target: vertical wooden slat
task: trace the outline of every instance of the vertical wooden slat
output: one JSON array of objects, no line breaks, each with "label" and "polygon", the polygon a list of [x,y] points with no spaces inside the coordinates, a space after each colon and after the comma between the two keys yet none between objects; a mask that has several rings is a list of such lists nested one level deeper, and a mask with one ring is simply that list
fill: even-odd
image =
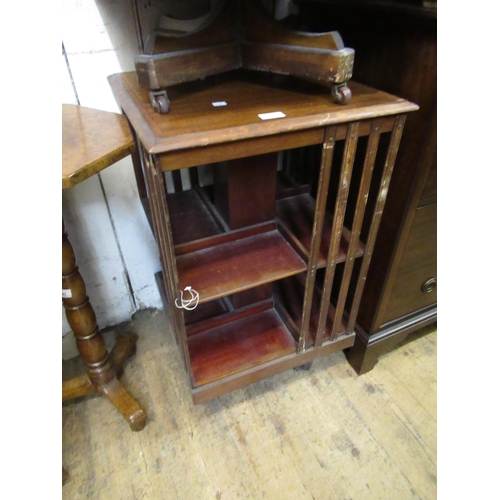
[{"label": "vertical wooden slat", "polygon": [[175,262],[173,268],[168,247],[168,234],[170,230],[169,225],[168,212],[164,213],[162,200],[162,193],[166,193],[163,181],[163,174],[157,168],[152,157],[148,157],[144,150],[141,150],[145,167],[146,179],[150,195],[149,199],[153,222],[153,227],[159,251],[161,264],[164,277],[165,291],[167,298],[170,316],[173,322],[174,333],[178,344],[179,344],[188,373],[190,373],[190,368],[187,347],[185,344],[184,321],[182,312],[176,308],[174,302],[178,294],[177,292]]},{"label": "vertical wooden slat", "polygon": [[377,151],[381,132],[380,120],[372,120],[371,127],[364,162],[362,175],[359,188],[351,231],[351,236],[338,297],[332,331],[331,330],[330,339],[334,339],[338,337],[341,323],[344,312],[345,304],[353,270],[356,251],[359,243],[359,238],[366,207]]},{"label": "vertical wooden slat", "polygon": [[404,126],[406,115],[398,115],[395,122],[383,170],[382,177],[377,197],[376,205],[373,213],[366,244],[365,252],[355,290],[348,323],[348,332],[352,332],[354,328],[368,269],[370,264],[372,253],[385,203],[394,165],[398,150]]},{"label": "vertical wooden slat", "polygon": [[306,341],[309,331],[310,318],[317,266],[317,262],[320,246],[327,198],[328,192],[336,133],[336,127],[326,127],[324,137],[321,164],[320,168],[312,234],[311,241],[311,249],[308,263],[303,306],[301,327],[298,345],[297,352],[301,352],[305,350]]},{"label": "vertical wooden slat", "polygon": [[316,334],[315,347],[321,346],[323,341],[326,325],[331,293],[344,222],[346,208],[350,185],[358,138],[359,126],[359,122],[349,123],[344,149],[341,169],[333,217],[331,239],[330,239],[325,276],[323,286],[318,327]]},{"label": "vertical wooden slat", "polygon": [[[170,310],[170,315],[173,319],[172,309],[173,299],[174,301],[176,296],[172,297],[171,289],[166,285],[169,281],[170,273],[162,251],[161,246],[163,239],[161,236],[161,232],[156,215],[158,211],[158,208],[156,196],[156,192],[154,188],[154,184],[152,179],[151,164],[145,151],[141,147],[141,157],[144,167],[145,176],[148,188],[150,194],[149,199],[149,203],[152,216],[153,229],[159,250],[160,263],[161,263],[165,286],[165,291],[167,298],[168,305]],[[174,327],[174,332],[178,344],[179,342],[177,329]]]}]

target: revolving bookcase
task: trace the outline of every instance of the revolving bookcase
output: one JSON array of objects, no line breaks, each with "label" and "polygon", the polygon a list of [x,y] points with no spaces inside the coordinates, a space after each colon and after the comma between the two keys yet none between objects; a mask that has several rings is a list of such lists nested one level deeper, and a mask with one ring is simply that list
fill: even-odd
[{"label": "revolving bookcase", "polygon": [[[329,86],[290,77],[276,80],[273,76],[239,69],[170,88],[170,113],[160,115],[151,108],[148,90],[140,85],[135,72],[112,75],[108,80],[133,132],[137,146],[134,162],[138,189],[158,245],[162,269],[157,278],[166,313],[182,355],[194,402],[198,403],[294,367],[306,366],[318,357],[352,346],[357,312],[407,113],[417,110],[416,104],[354,82],[351,102],[341,107],[332,102]],[[199,294],[198,301],[183,309],[181,299],[190,298],[189,290]],[[346,207],[349,199],[355,199],[355,210],[347,214]],[[299,149],[312,157],[301,164]]]}]

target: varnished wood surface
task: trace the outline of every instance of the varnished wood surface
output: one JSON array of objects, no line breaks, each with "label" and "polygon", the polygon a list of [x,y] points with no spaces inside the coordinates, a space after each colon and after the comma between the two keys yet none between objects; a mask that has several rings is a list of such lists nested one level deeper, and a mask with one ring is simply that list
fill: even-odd
[{"label": "varnished wood surface", "polygon": [[[167,114],[161,115],[155,112],[151,105],[148,91],[139,86],[135,72],[111,75],[108,79],[117,99],[148,152],[153,154],[243,140],[345,122],[414,111],[418,106],[405,100],[350,81],[353,97],[351,102],[343,107],[332,102],[330,91],[327,87],[286,77],[272,79],[268,74],[238,71],[215,76],[202,81],[187,83],[169,88],[170,110]],[[277,119],[261,120],[258,114],[280,111],[287,116]],[[213,107],[212,102],[227,101],[227,106]]]},{"label": "varnished wood surface", "polygon": [[306,265],[279,233],[275,230],[238,240],[224,243],[177,257],[177,269],[179,277],[180,289],[190,286],[200,294],[200,303],[206,302],[301,272],[306,270]]},{"label": "varnished wood surface", "polygon": [[271,360],[295,352],[295,343],[292,337],[273,309],[268,309],[224,324],[210,329],[206,329],[200,333],[189,337],[188,342],[191,364],[195,387],[225,378],[233,374],[259,365]]},{"label": "varnished wood surface", "polygon": [[173,237],[176,245],[183,244],[189,241],[205,238],[219,234],[221,231],[217,224],[197,190],[192,189],[190,190],[172,193],[167,196],[167,201],[172,215],[171,222]]},{"label": "varnished wood surface", "polygon": [[269,500],[298,499],[316,500],[433,499],[437,497],[437,413],[436,334],[434,330],[380,358],[376,369],[359,378],[347,363],[342,351],[314,361],[309,371],[291,370],[201,404],[193,405],[178,349],[172,334],[165,325],[163,311],[141,311],[126,328],[139,334],[136,356],[123,375],[124,384],[134,393],[140,394],[150,416],[149,424],[139,433],[124,432],[121,414],[110,410],[109,403],[102,398],[90,397],[62,405],[62,461],[70,476],[61,491],[64,500],[105,499],[135,500],[141,498],[177,500],[198,499],[236,499],[241,498]]},{"label": "varnished wood surface", "polygon": [[97,173],[133,152],[135,148],[134,141],[125,117],[117,114],[70,104],[62,104],[62,189],[70,188]]},{"label": "varnished wood surface", "polygon": [[[292,321],[295,328],[290,328],[291,330],[300,331],[302,318],[301,311],[304,297],[305,279],[305,274],[300,274],[275,282],[273,288],[275,297],[286,311]],[[309,334],[306,339],[305,347],[311,347],[314,343],[315,337],[319,322],[319,308],[321,301],[321,290],[316,286],[314,290],[310,317]],[[335,314],[335,309],[332,304],[329,304],[328,316],[326,323],[326,331],[328,335],[331,333]],[[344,335],[347,330],[347,325],[346,321],[342,321],[342,326],[338,332],[338,336]]]},{"label": "varnished wood surface", "polygon": [[[314,215],[315,203],[314,199],[308,194],[301,194],[303,195],[285,198],[277,201],[276,206],[278,220],[293,234],[297,237],[309,254],[310,249]],[[318,268],[326,266],[328,246],[330,240],[332,227],[332,218],[329,214],[325,214],[326,221],[323,227],[321,240],[318,257]],[[342,227],[342,235],[337,255],[337,262],[341,262],[345,261],[348,249],[351,234],[347,227]],[[363,255],[364,251],[364,244],[359,241],[354,256],[359,257]]]},{"label": "varnished wood surface", "polygon": [[383,328],[395,318],[400,318],[436,303],[437,299],[437,287],[425,294],[422,290],[422,285],[428,280],[437,277],[437,207],[435,203],[416,210],[415,216],[405,249],[400,262],[391,293],[386,309],[386,313],[381,320]]}]

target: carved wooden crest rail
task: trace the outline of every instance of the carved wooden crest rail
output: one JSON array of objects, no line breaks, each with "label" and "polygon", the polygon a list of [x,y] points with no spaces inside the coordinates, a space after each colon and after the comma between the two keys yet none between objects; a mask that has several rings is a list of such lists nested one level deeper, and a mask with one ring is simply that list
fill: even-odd
[{"label": "carved wooden crest rail", "polygon": [[151,103],[155,111],[161,114],[167,113],[171,107],[165,87],[240,68],[294,76],[329,83],[334,103],[347,104],[351,98],[351,91],[346,82],[352,77],[354,58],[354,49],[345,47],[338,31],[324,33],[311,33],[288,30],[277,23],[271,18],[259,0],[218,0],[210,13],[193,23],[196,27],[189,31],[166,29],[160,27],[150,35],[145,45],[145,54],[138,56],[135,63],[139,84],[150,91]]}]

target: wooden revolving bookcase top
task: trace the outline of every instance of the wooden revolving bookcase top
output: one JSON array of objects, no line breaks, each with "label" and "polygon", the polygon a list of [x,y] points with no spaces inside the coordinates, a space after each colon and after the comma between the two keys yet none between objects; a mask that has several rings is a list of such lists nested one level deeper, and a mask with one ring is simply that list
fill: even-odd
[{"label": "wooden revolving bookcase top", "polygon": [[335,31],[319,34],[288,30],[277,23],[269,16],[260,0],[218,0],[211,12],[202,18],[181,25],[181,29],[165,29],[161,26],[150,35],[146,43],[144,53],[136,58],[135,66],[140,86],[149,90],[151,103],[155,111],[161,114],[168,112],[170,107],[166,87],[241,68],[299,77],[330,84],[334,103],[345,104],[351,100],[351,91],[346,83],[352,77],[354,58],[354,49],[345,47],[339,33]]}]

